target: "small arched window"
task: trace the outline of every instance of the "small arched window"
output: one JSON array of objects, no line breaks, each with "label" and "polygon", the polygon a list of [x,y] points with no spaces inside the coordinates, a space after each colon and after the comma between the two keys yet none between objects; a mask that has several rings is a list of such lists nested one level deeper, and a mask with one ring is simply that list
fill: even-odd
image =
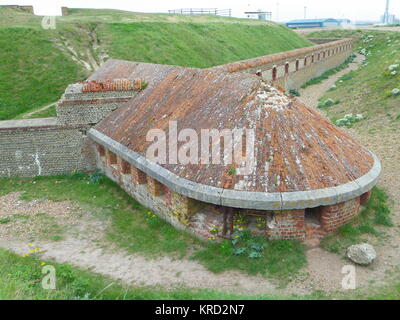
[{"label": "small arched window", "polygon": [[289,62],[286,62],[285,67],[285,75],[288,75],[289,73]]},{"label": "small arched window", "polygon": [[297,58],[296,63],[296,71],[300,70],[299,69],[299,61]]},{"label": "small arched window", "polygon": [[277,77],[277,68],[275,65],[272,70],[272,81],[276,81]]}]

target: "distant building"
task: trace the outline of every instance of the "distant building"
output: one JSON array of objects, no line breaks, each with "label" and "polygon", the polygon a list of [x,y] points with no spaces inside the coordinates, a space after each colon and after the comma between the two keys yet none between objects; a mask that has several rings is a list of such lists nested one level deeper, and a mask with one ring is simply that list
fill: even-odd
[{"label": "distant building", "polygon": [[315,28],[334,27],[340,27],[341,25],[341,21],[336,19],[328,18],[326,19],[305,19],[293,20],[286,23],[286,26],[290,28]]},{"label": "distant building", "polygon": [[349,19],[337,19],[340,23],[342,27],[348,26],[353,24],[351,20]]},{"label": "distant building", "polygon": [[376,22],[374,21],[358,20],[354,22],[354,25],[357,26],[370,26],[376,24]]},{"label": "distant building", "polygon": [[271,20],[272,18],[272,12],[263,11],[259,10],[255,11],[249,11],[245,12],[246,17],[250,19],[267,20]]},{"label": "distant building", "polygon": [[[384,16],[381,17],[381,22],[384,24],[392,25],[394,24],[398,24],[400,23],[400,19],[399,19],[393,14],[389,14],[388,13],[387,18]],[[384,20],[387,19],[386,21]]]}]

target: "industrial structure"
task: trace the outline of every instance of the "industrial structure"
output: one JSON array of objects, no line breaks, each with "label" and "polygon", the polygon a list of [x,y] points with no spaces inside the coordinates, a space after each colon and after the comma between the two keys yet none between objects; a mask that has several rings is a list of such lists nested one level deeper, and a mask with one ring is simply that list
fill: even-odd
[{"label": "industrial structure", "polygon": [[246,11],[245,14],[247,18],[251,19],[266,20],[270,21],[272,18],[272,12],[258,10],[256,11]]},{"label": "industrial structure", "polygon": [[228,9],[208,8],[184,8],[180,9],[168,10],[168,13],[173,14],[194,15],[209,15],[224,16],[231,17],[232,13],[232,9]]},{"label": "industrial structure", "polygon": [[331,18],[326,18],[328,19],[303,19],[293,20],[286,23],[287,28],[323,28],[336,27],[340,27],[343,23],[339,20]]}]

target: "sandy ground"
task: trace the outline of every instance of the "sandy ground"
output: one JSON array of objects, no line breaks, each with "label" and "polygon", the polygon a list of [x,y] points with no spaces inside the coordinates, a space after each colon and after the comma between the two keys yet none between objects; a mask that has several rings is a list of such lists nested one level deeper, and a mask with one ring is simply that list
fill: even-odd
[{"label": "sandy ground", "polygon": [[[0,246],[23,255],[29,250],[27,243],[32,242],[35,246],[44,250],[43,259],[72,264],[122,281],[129,284],[170,288],[183,287],[212,289],[247,294],[306,294],[318,289],[326,292],[340,290],[343,277],[342,268],[351,263],[339,255],[329,253],[319,248],[311,248],[307,252],[308,265],[301,271],[299,276],[285,288],[281,288],[277,283],[259,276],[249,276],[237,271],[231,271],[220,274],[211,273],[198,263],[189,259],[176,260],[166,257],[151,259],[138,255],[133,255],[104,242],[103,236],[109,221],[100,219],[86,212],[73,203],[65,202],[52,202],[47,200],[21,201],[17,192],[0,197],[0,219],[18,214],[29,215],[44,213],[56,219],[58,225],[65,227],[65,237],[60,241],[51,241],[40,238],[34,224],[28,228],[16,222],[0,224]],[[357,287],[366,287],[372,283],[380,284],[389,271],[394,270],[400,263],[400,256],[398,246],[400,242],[400,214],[399,195],[400,181],[398,177],[400,158],[398,138],[395,132],[381,132],[373,139],[364,133],[351,130],[351,134],[364,145],[381,157],[384,168],[384,172],[380,183],[394,200],[393,207],[395,227],[385,230],[389,234],[383,244],[375,242],[378,258],[371,267],[356,267]],[[349,67],[320,84],[301,90],[301,98],[309,105],[315,108],[319,98],[342,75],[357,68],[363,59],[359,57]]]}]

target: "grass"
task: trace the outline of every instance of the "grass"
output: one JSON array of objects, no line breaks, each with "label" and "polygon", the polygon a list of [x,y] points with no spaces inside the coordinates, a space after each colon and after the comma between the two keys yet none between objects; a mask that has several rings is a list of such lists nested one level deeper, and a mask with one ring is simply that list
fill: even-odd
[{"label": "grass", "polygon": [[338,253],[344,253],[345,249],[354,244],[366,241],[365,236],[372,236],[379,237],[383,234],[376,228],[379,226],[393,227],[390,215],[391,213],[388,204],[388,196],[381,188],[376,187],[372,190],[371,199],[361,211],[359,215],[350,223],[339,228],[337,232],[324,238],[321,243],[321,247],[331,252]]},{"label": "grass", "polygon": [[[305,300],[352,299],[379,300],[400,300],[400,278],[396,277],[388,285],[380,286],[370,286],[367,291],[357,290],[350,292],[336,292],[328,294],[321,291],[315,291],[308,295],[279,295],[273,294],[251,295],[244,295],[221,292],[214,290],[202,290],[187,289],[167,290],[163,288],[151,287],[140,287],[128,286],[104,276],[66,264],[59,264],[52,261],[44,261],[37,255],[25,257],[0,249],[0,300],[272,300],[285,299],[296,300],[300,299]],[[56,283],[56,290],[44,290],[41,284],[44,276],[42,268],[49,265],[55,267]]]},{"label": "grass", "polygon": [[56,105],[53,105],[49,107],[42,110],[38,109],[37,111],[30,113],[24,113],[19,115],[14,119],[27,119],[42,118],[55,117],[57,116],[56,109]]},{"label": "grass", "polygon": [[109,44],[109,53],[114,58],[133,61],[139,61],[204,68],[236,61],[312,45],[307,40],[295,35],[284,27],[276,25],[252,25],[236,23],[232,24],[210,23],[180,23],[152,22],[150,23],[132,23],[128,24],[118,23],[108,24],[100,32],[100,37]]},{"label": "grass", "polygon": [[[169,64],[204,68],[235,61],[308,46],[313,44],[287,28],[271,22],[260,22],[241,19],[205,16],[201,17],[190,17],[179,15],[155,14],[143,14],[114,10],[96,10],[72,9],[70,15],[57,18],[57,27],[54,31],[41,29],[41,18],[18,10],[0,7],[0,120],[19,118],[23,115],[59,99],[68,84],[81,81],[91,73],[80,64],[74,62],[66,52],[70,51],[64,44],[64,52],[55,44],[55,40],[63,44],[66,40],[77,53],[80,59],[89,62],[88,51],[99,64],[101,52],[107,52],[111,58],[136,61]],[[54,109],[50,109],[50,113],[36,114],[33,117],[54,115]],[[97,40],[98,50],[94,45],[94,36]]]},{"label": "grass", "polygon": [[26,28],[12,27],[0,29],[0,120],[12,119],[20,114],[49,103],[58,100],[68,84],[84,77],[82,70],[72,61],[56,50],[53,45],[44,32]]},{"label": "grass", "polygon": [[364,126],[362,121],[354,126],[357,127],[368,127],[368,130],[399,130],[399,123],[395,117],[386,118],[386,114],[398,115],[398,106],[400,102],[400,97],[391,95],[391,90],[395,88],[400,88],[400,72],[392,76],[388,70],[388,66],[400,63],[400,32],[378,31],[346,30],[339,30],[311,34],[310,37],[353,37],[355,40],[355,51],[360,52],[364,49],[369,55],[366,56],[366,62],[359,69],[344,76],[336,82],[336,89],[327,92],[322,98],[322,100],[332,99],[333,100],[342,100],[341,104],[331,108],[327,112],[328,117],[333,121],[344,117],[348,113],[361,114],[368,120],[368,125]]},{"label": "grass", "polygon": [[285,241],[268,241],[264,239],[254,239],[265,248],[260,258],[252,259],[245,255],[233,255],[234,248],[231,244],[205,243],[184,232],[178,230],[151,213],[137,202],[112,181],[99,175],[87,175],[78,173],[67,176],[49,177],[39,177],[32,179],[4,178],[0,180],[0,196],[15,191],[22,191],[21,200],[45,199],[56,201],[72,201],[88,207],[93,214],[111,218],[111,224],[107,231],[106,238],[128,252],[143,254],[150,257],[168,256],[179,259],[188,256],[206,266],[209,270],[218,273],[228,270],[240,270],[251,275],[260,274],[266,277],[272,277],[286,281],[304,266],[306,262],[303,246],[299,242]]}]

